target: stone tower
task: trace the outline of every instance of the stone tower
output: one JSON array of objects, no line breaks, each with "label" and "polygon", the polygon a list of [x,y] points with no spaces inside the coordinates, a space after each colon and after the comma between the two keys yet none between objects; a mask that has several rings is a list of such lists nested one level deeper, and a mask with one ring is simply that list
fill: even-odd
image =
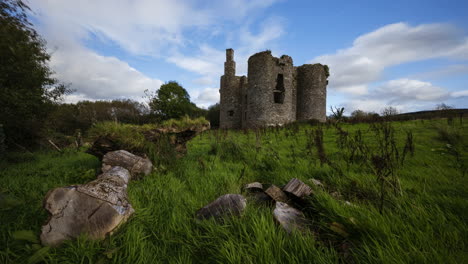
[{"label": "stone tower", "polygon": [[250,128],[289,123],[296,120],[296,112],[294,76],[294,69],[291,57],[284,55],[280,58],[273,57],[270,51],[264,51],[256,54],[250,57],[248,61],[247,120],[245,126]]},{"label": "stone tower", "polygon": [[322,64],[305,64],[297,68],[297,120],[300,121],[315,119],[325,123],[326,120],[326,87],[328,83],[327,78],[327,70]]},{"label": "stone tower", "polygon": [[221,78],[220,83],[220,128],[241,128],[242,109],[241,92],[241,87],[240,83],[241,77],[235,76],[236,64],[234,60],[234,49],[226,49],[226,61],[224,65],[224,74]]},{"label": "stone tower", "polygon": [[328,67],[318,64],[294,67],[292,58],[286,55],[276,58],[268,51],[258,53],[251,56],[248,61],[248,76],[235,76],[235,68],[234,53],[233,49],[227,49],[224,74],[221,78],[220,95],[220,128],[251,128],[275,125],[281,125],[298,120],[308,120],[315,119],[322,122],[326,120],[326,91],[328,72]]}]

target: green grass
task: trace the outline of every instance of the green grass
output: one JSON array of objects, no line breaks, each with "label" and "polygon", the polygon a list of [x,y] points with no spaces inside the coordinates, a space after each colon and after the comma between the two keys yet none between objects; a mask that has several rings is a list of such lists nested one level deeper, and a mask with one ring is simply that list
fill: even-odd
[{"label": "green grass", "polygon": [[[174,168],[163,173],[157,171],[141,180],[130,183],[128,191],[130,200],[136,212],[117,233],[103,241],[88,241],[85,236],[56,248],[41,248],[33,238],[40,234],[40,227],[48,218],[41,206],[42,200],[48,190],[55,187],[84,183],[93,179],[100,165],[97,159],[81,152],[69,151],[63,154],[51,153],[36,153],[32,155],[18,155],[0,163],[0,193],[3,198],[0,209],[0,263],[31,263],[43,261],[47,263],[332,263],[343,262],[366,263],[463,263],[468,261],[468,182],[466,173],[468,149],[468,119],[461,126],[458,122],[449,126],[445,120],[394,122],[398,149],[403,149],[407,130],[413,132],[416,155],[407,157],[402,167],[397,170],[403,195],[389,195],[382,215],[378,209],[379,186],[375,175],[366,163],[353,163],[347,166],[343,156],[345,151],[337,146],[337,129],[323,126],[325,152],[330,163],[321,165],[315,147],[308,146],[310,131],[318,127],[304,124],[259,131],[207,131],[189,142],[187,155],[179,160]],[[305,211],[311,222],[311,232],[287,234],[273,221],[271,208],[250,203],[242,217],[230,219],[221,224],[213,221],[195,221],[195,211],[224,193],[241,193],[242,185],[254,181],[284,185],[293,177],[306,181],[311,178],[320,179],[326,186],[325,190],[317,189]],[[375,147],[375,135],[367,124],[343,125],[344,130],[354,135],[358,129],[362,131],[365,142]],[[333,221],[342,224],[349,236],[345,237],[329,228]],[[344,244],[350,246],[349,257],[344,257],[340,248]],[[329,194],[336,191],[342,194],[342,200],[337,200]]]}]

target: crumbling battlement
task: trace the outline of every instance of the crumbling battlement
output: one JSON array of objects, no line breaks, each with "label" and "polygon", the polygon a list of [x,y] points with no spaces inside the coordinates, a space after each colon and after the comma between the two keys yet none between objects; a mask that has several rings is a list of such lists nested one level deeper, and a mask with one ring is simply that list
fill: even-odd
[{"label": "crumbling battlement", "polygon": [[279,58],[272,56],[271,51],[260,52],[251,56],[248,61],[248,76],[235,76],[234,50],[226,49],[225,74],[221,76],[220,97],[220,128],[250,128],[275,125],[281,125],[298,120],[305,120],[316,119],[323,122],[326,118],[326,89],[328,73],[328,68],[320,64],[308,64],[298,67],[293,67],[293,61],[290,56],[284,55]]}]

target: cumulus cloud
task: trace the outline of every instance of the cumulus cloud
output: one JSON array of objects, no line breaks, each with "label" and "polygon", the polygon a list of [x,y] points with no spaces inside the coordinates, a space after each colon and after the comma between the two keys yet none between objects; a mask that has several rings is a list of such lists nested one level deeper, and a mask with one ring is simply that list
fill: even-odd
[{"label": "cumulus cloud", "polygon": [[[247,25],[235,31],[238,41],[233,47],[235,49],[236,75],[247,75],[247,63],[248,57],[254,53],[271,47],[273,42],[284,34],[283,19],[278,17],[270,17],[261,23],[259,31],[253,34]],[[194,54],[187,55],[180,53],[175,54],[167,58],[167,61],[171,62],[184,69],[200,75],[203,77],[193,80],[194,83],[204,85],[219,85],[219,79],[224,73],[225,50],[216,49],[206,44],[202,44]],[[196,101],[201,106],[211,105],[219,101],[219,95],[218,88],[207,88],[201,92]]]},{"label": "cumulus cloud", "polygon": [[468,97],[468,90],[453,92],[449,92],[444,88],[436,86],[429,82],[418,80],[402,78],[388,81],[374,88],[372,88],[368,94],[364,96],[354,96],[342,105],[351,112],[358,109],[360,110],[367,111],[379,112],[388,106],[392,106],[403,112],[410,111],[414,111],[418,109],[430,109],[436,104],[447,100],[465,97]]},{"label": "cumulus cloud", "polygon": [[[118,97],[136,98],[137,95],[141,96],[145,89],[154,89],[160,86],[161,81],[147,76],[115,57],[102,55],[85,46],[87,42],[97,40],[113,46],[117,45],[124,51],[134,55],[148,56],[156,60],[162,59],[175,64],[181,68],[202,75],[194,82],[200,85],[216,85],[223,68],[224,52],[203,44],[204,36],[209,37],[215,36],[225,29],[218,28],[225,22],[244,24],[244,18],[257,10],[265,9],[279,0],[221,0],[213,3],[200,0],[191,1],[175,0],[142,0],[136,1],[114,0],[105,0],[95,1],[91,0],[73,1],[51,0],[39,0],[30,2],[34,17],[39,21],[39,31],[46,39],[51,50],[56,50],[52,56],[52,67],[60,80],[71,83],[77,94],[67,97],[68,102],[83,99],[110,99]],[[195,56],[185,56],[180,50],[189,46],[201,47]],[[200,96],[200,102],[215,100],[214,96]],[[258,36],[268,38],[276,29]],[[197,36],[196,41],[191,37]],[[203,40],[197,44],[198,39]]]},{"label": "cumulus cloud", "polygon": [[440,79],[455,76],[468,75],[468,65],[464,64],[453,64],[455,65],[450,65],[439,69],[427,72],[420,73],[412,75],[411,77],[415,78],[424,79]]},{"label": "cumulus cloud", "polygon": [[408,62],[444,57],[449,58],[467,58],[468,38],[464,37],[461,31],[449,24],[426,24],[415,26],[411,26],[405,23],[397,23],[385,26],[357,38],[351,47],[340,50],[333,54],[328,54],[316,57],[310,62],[318,62],[330,65],[331,73],[329,87],[336,90],[353,94],[364,94],[368,91],[368,84],[379,80],[384,70],[388,67]]},{"label": "cumulus cloud", "polygon": [[376,89],[373,95],[375,97],[386,98],[390,103],[395,102],[404,102],[413,100],[424,101],[432,101],[443,100],[449,97],[449,93],[444,89],[433,85],[429,82],[424,82],[419,80],[403,79],[395,79],[387,82]]},{"label": "cumulus cloud", "polygon": [[206,108],[211,105],[212,105],[217,102],[219,102],[219,88],[206,88],[202,90],[194,100],[194,102],[198,105],[203,107]]},{"label": "cumulus cloud", "polygon": [[72,49],[65,48],[57,50],[52,57],[50,64],[52,68],[56,71],[55,77],[63,82],[72,84],[72,88],[78,92],[76,96],[71,96],[67,97],[67,101],[76,101],[78,98],[91,100],[104,99],[132,98],[140,101],[143,95],[145,90],[154,90],[160,87],[163,82],[161,80],[149,78],[143,74],[117,58],[102,56],[84,48],[76,47]]},{"label": "cumulus cloud", "polygon": [[450,96],[453,98],[457,98],[468,97],[468,90],[463,90],[459,91],[450,93]]},{"label": "cumulus cloud", "polygon": [[103,40],[110,40],[116,43],[125,50],[138,55],[145,55],[158,56],[175,47],[187,44],[187,40],[184,34],[185,30],[196,31],[206,31],[209,35],[216,24],[228,19],[243,19],[251,10],[268,7],[277,0],[220,0],[213,4],[207,5],[205,1],[162,0],[142,0],[136,1],[114,0],[102,0],[98,1],[90,0],[71,1],[53,0],[38,0],[30,3],[36,15],[42,19],[66,24],[74,27],[74,32],[80,31],[92,34]]}]

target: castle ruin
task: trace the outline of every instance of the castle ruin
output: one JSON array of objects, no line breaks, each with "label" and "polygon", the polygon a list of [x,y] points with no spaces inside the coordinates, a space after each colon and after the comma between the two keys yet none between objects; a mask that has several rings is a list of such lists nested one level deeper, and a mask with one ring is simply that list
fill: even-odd
[{"label": "castle ruin", "polygon": [[236,64],[234,60],[234,49],[227,49],[224,73],[221,77],[220,92],[220,128],[251,128],[286,124],[295,121],[310,120],[314,119],[322,122],[326,121],[326,91],[328,72],[328,67],[320,64],[307,64],[297,67],[293,66],[293,62],[291,57],[284,55],[279,58],[272,56],[271,51],[265,51],[252,55],[248,61],[248,77],[235,75]]}]

